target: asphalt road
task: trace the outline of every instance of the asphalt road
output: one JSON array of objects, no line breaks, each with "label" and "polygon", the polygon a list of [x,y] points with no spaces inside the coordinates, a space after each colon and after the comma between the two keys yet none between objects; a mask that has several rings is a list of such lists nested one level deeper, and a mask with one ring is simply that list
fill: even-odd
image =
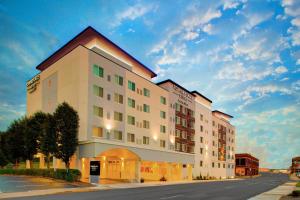
[{"label": "asphalt road", "polygon": [[67,183],[39,177],[15,176],[11,176],[1,175],[0,178],[0,193],[13,192],[18,192],[34,190],[52,189],[55,188],[68,188],[77,187]]},{"label": "asphalt road", "polygon": [[268,174],[268,173],[256,178],[243,180],[229,181],[215,182],[201,183],[185,184],[164,186],[148,187],[129,189],[118,189],[97,191],[93,192],[75,193],[67,193],[54,195],[23,198],[18,199],[43,200],[56,200],[60,199],[69,200],[119,200],[123,199],[132,200],[168,200],[191,199],[212,199],[225,200],[246,199],[269,190],[288,181],[288,176],[283,174]]}]

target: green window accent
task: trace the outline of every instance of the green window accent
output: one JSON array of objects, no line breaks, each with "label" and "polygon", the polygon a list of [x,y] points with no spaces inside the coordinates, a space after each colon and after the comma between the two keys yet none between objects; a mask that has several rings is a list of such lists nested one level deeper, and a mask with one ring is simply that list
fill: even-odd
[{"label": "green window accent", "polygon": [[150,129],[150,122],[146,120],[143,120],[143,128]]},{"label": "green window accent", "polygon": [[127,141],[130,142],[135,142],[135,135],[131,133],[127,133]]},{"label": "green window accent", "polygon": [[122,134],[123,136],[122,131],[116,130],[114,130],[114,131],[114,139],[118,140],[122,140],[123,139]]},{"label": "green window accent", "polygon": [[146,88],[143,89],[144,96],[150,97],[150,90],[149,90]]},{"label": "green window accent", "polygon": [[122,122],[120,121],[123,121],[123,114],[119,112],[116,112],[115,110],[114,115],[114,120]]},{"label": "green window accent", "polygon": [[130,98],[128,98],[128,106],[134,108],[135,108],[135,100]]},{"label": "green window accent", "polygon": [[128,80],[128,89],[133,90],[131,91],[135,91],[135,83],[131,81]]},{"label": "green window accent", "polygon": [[149,137],[143,136],[143,144],[145,144],[149,145]]},{"label": "green window accent", "polygon": [[123,77],[118,75],[115,75],[115,83],[121,86],[123,86]]},{"label": "green window accent", "polygon": [[127,119],[127,123],[131,125],[135,125],[135,117],[128,115]]},{"label": "green window accent", "polygon": [[149,113],[150,113],[150,106],[146,104],[143,104],[143,111]]},{"label": "green window accent", "polygon": [[166,112],[162,111],[160,111],[160,117],[164,119],[166,118]]},{"label": "green window accent", "polygon": [[160,132],[162,133],[166,133],[166,126],[162,125],[160,125]]},{"label": "green window accent", "polygon": [[166,98],[162,96],[160,98],[160,102],[165,105],[166,105]]},{"label": "green window accent", "polygon": [[103,88],[96,85],[93,85],[93,94],[99,97],[103,97]]},{"label": "green window accent", "polygon": [[94,106],[93,107],[93,111],[94,115],[99,117],[103,117],[103,108],[102,107]]},{"label": "green window accent", "polygon": [[123,95],[122,95],[115,93],[114,96],[114,101],[118,103],[123,104]]},{"label": "green window accent", "polygon": [[177,102],[175,105],[176,109],[176,111],[180,112],[180,106]]},{"label": "green window accent", "polygon": [[176,116],[175,120],[176,118],[176,124],[178,124],[179,126],[180,122],[180,117]]},{"label": "green window accent", "polygon": [[93,66],[93,74],[97,76],[102,77],[104,76],[104,69],[101,67],[95,64]]}]

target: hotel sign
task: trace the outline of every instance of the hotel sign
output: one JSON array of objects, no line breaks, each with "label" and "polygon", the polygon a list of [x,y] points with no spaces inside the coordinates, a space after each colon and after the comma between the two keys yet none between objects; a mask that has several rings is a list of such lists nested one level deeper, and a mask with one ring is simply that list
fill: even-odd
[{"label": "hotel sign", "polygon": [[40,83],[40,75],[35,76],[34,78],[27,82],[27,90],[29,93],[33,93],[37,88],[37,87]]},{"label": "hotel sign", "polygon": [[179,87],[173,84],[173,93],[177,95],[179,97],[178,102],[186,106],[188,106],[188,105],[193,103],[194,99],[193,95],[183,90]]}]

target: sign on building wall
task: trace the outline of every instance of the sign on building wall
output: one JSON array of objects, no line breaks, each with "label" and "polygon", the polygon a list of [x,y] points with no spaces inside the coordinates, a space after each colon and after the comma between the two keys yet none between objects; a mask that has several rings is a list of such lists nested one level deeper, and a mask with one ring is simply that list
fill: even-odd
[{"label": "sign on building wall", "polygon": [[100,176],[100,161],[90,161],[90,175],[96,176]]},{"label": "sign on building wall", "polygon": [[177,95],[178,97],[178,102],[183,105],[187,107],[191,107],[194,102],[194,96],[191,94],[183,90],[177,86],[173,84],[172,86],[173,88],[173,94]]},{"label": "sign on building wall", "polygon": [[37,87],[40,83],[40,75],[35,76],[32,80],[31,80],[27,82],[27,90],[29,93],[33,93],[37,88]]}]

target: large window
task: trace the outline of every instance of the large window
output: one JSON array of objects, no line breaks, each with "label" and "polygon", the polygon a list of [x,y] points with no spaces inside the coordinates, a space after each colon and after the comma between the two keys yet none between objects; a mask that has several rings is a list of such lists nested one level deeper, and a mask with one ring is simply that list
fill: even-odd
[{"label": "large window", "polygon": [[103,77],[104,75],[104,69],[101,67],[95,64],[93,66],[93,74],[99,77]]},{"label": "large window", "polygon": [[98,137],[103,137],[103,128],[102,127],[98,127],[94,126],[92,130],[93,134],[93,136]]},{"label": "large window", "polygon": [[127,119],[127,123],[131,125],[135,125],[135,117],[128,115]]},{"label": "large window", "polygon": [[150,90],[149,90],[146,88],[143,89],[144,96],[150,97]]},{"label": "large window", "polygon": [[135,135],[131,133],[127,133],[127,141],[130,142],[135,142]]},{"label": "large window", "polygon": [[123,95],[116,93],[114,93],[114,101],[120,104],[123,104]]},{"label": "large window", "polygon": [[176,116],[176,124],[178,124],[179,126],[180,122],[180,117]]},{"label": "large window", "polygon": [[166,105],[166,98],[162,96],[160,98],[160,102],[165,105]]},{"label": "large window", "polygon": [[166,142],[165,140],[160,140],[160,147],[165,148]]},{"label": "large window", "polygon": [[131,91],[135,91],[135,83],[131,81],[128,80],[128,89],[133,90]]},{"label": "large window", "polygon": [[99,117],[103,117],[103,108],[102,107],[94,106],[93,107],[93,111],[94,115]]},{"label": "large window", "polygon": [[135,100],[130,98],[128,98],[128,106],[134,108],[135,108]]},{"label": "large window", "polygon": [[160,117],[164,119],[166,118],[166,112],[162,111],[160,111]]},{"label": "large window", "polygon": [[121,86],[123,86],[123,77],[118,75],[115,75],[115,83]]},{"label": "large window", "polygon": [[123,136],[122,138],[122,131],[116,130],[114,130],[114,139],[118,140],[122,140]]},{"label": "large window", "polygon": [[177,103],[175,103],[175,105],[176,111],[180,112],[180,105]]},{"label": "large window", "polygon": [[93,94],[99,97],[103,97],[103,88],[96,85],[93,85]]},{"label": "large window", "polygon": [[182,124],[180,124],[184,127],[187,127],[187,120],[186,119],[182,119]]},{"label": "large window", "polygon": [[166,126],[162,125],[160,125],[160,132],[162,133],[166,133]]},{"label": "large window", "polygon": [[143,111],[149,113],[150,113],[150,106],[146,104],[143,104]]},{"label": "large window", "polygon": [[114,115],[114,120],[119,121],[123,121],[123,114],[119,112],[116,112],[115,110]]},{"label": "large window", "polygon": [[143,120],[143,128],[150,129],[150,122],[146,120]]},{"label": "large window", "polygon": [[143,144],[149,145],[149,137],[143,136]]}]

